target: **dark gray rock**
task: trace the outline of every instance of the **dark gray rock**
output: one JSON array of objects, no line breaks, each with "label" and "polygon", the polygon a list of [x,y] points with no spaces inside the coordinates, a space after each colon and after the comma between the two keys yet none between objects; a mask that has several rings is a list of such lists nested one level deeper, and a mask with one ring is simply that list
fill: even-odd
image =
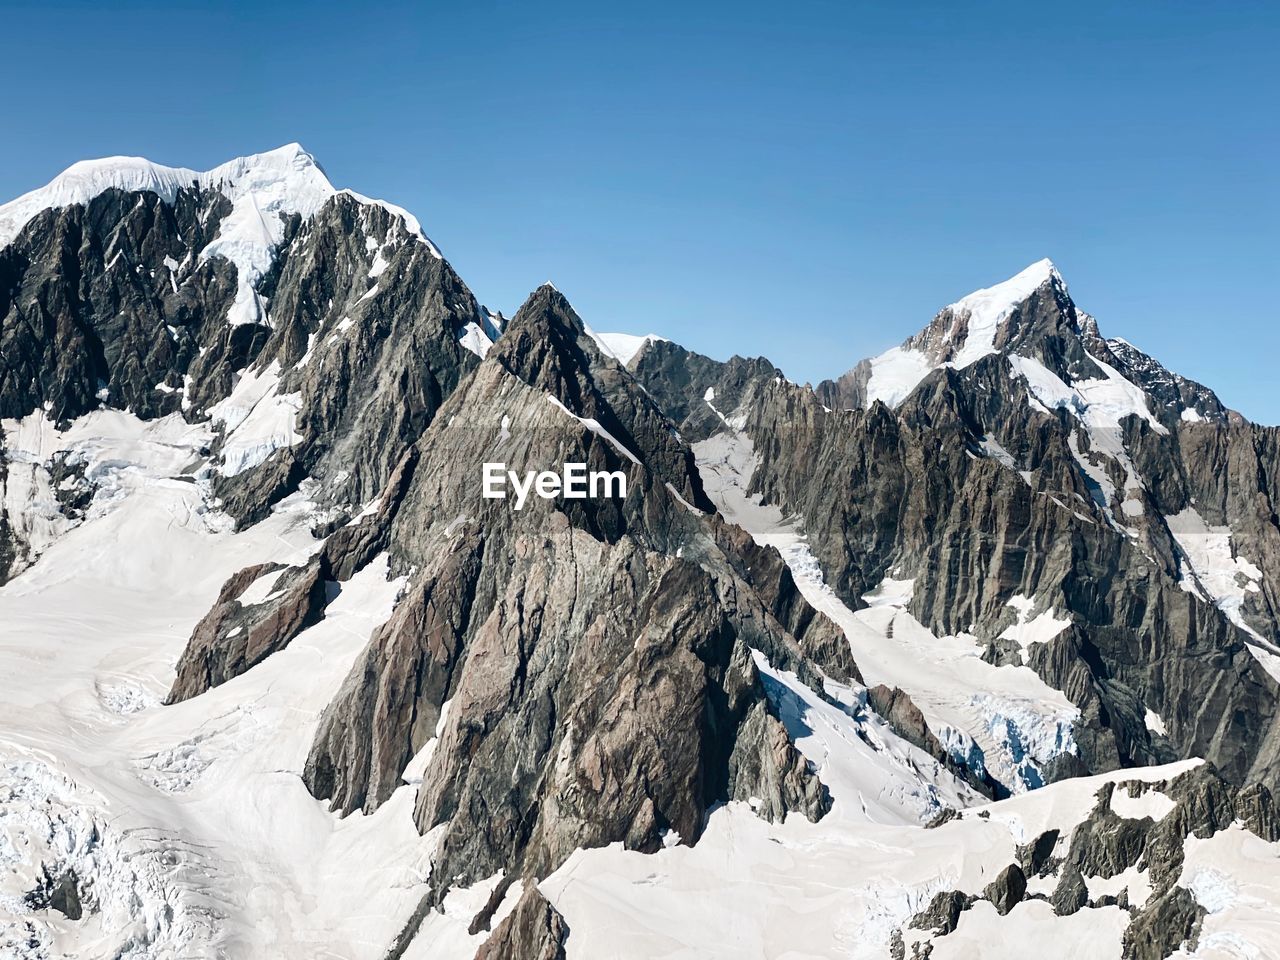
[{"label": "dark gray rock", "polygon": [[168,698],[169,704],[189,699],[248,670],[268,656],[285,648],[297,635],[320,620],[330,599],[328,584],[344,582],[388,548],[392,523],[404,497],[417,462],[417,451],[411,448],[403,453],[373,511],[334,530],[311,560],[302,567],[284,569],[265,601],[247,606],[240,602],[241,595],[255,579],[284,568],[277,564],[258,564],[237,572],[225,583],[210,612],[197,625],[178,663],[177,674]]},{"label": "dark gray rock", "polygon": [[1098,803],[1090,817],[1073,831],[1067,859],[1086,876],[1110,878],[1139,863],[1146,849],[1147,840],[1154,823],[1151,818],[1135,819],[1118,816],[1109,808],[1112,784],[1107,784],[1099,793]]},{"label": "dark gray rock", "polygon": [[[1230,780],[1274,784],[1280,755],[1277,685],[1246,650],[1247,636],[1217,608],[1182,589],[1186,564],[1163,519],[1193,502],[1209,524],[1230,525],[1236,546],[1263,571],[1258,590],[1249,592],[1244,615],[1266,636],[1280,632],[1274,615],[1280,541],[1271,495],[1280,479],[1275,432],[1232,419],[1205,389],[1175,377],[1118,341],[1105,341],[1056,280],[1029,297],[1002,328],[996,348],[1033,357],[1065,380],[1102,376],[1100,362],[1130,373],[1147,390],[1163,433],[1134,416],[1124,424],[1124,442],[1144,482],[1134,538],[1112,527],[1121,504],[1099,502],[1100,487],[1081,470],[1072,443],[1109,473],[1117,490],[1125,490],[1127,478],[1115,460],[1088,451],[1089,441],[1067,411],[1038,412],[1003,353],[991,354],[961,370],[944,367],[929,375],[897,409],[860,409],[865,375],[814,392],[758,373],[739,394],[740,407],[716,406],[741,417],[760,461],[751,488],[787,514],[801,515],[826,581],[851,609],[894,568],[916,576],[910,612],[939,635],[975,631],[993,664],[1015,662],[1015,652],[999,635],[1015,618],[1008,599],[1020,593],[1074,621],[1054,642],[1033,646],[1026,662],[1079,707],[1084,718],[1075,730],[1080,755],[1039,771],[1043,780],[1204,755]],[[711,361],[667,348],[647,350],[631,366],[665,407],[695,428],[705,381],[724,371]],[[957,346],[946,334],[965,320],[946,311],[911,343],[941,364]],[[1166,720],[1167,734],[1153,735],[1143,720],[1149,708]],[[988,454],[983,438],[995,439],[1008,453],[1012,466]],[[1178,414],[1193,402],[1208,422],[1184,424]]]},{"label": "dark gray rock", "polygon": [[1023,899],[1026,893],[1026,877],[1018,864],[1014,863],[1006,867],[983,891],[983,896],[993,904],[1000,915],[1006,914]]},{"label": "dark gray rock", "polygon": [[1064,867],[1058,883],[1051,899],[1055,913],[1059,916],[1069,916],[1086,907],[1089,901],[1088,889],[1079,867],[1069,861]]},{"label": "dark gray rock", "polygon": [[1178,886],[1174,886],[1158,896],[1135,916],[1126,929],[1123,944],[1123,957],[1127,960],[1163,960],[1182,948],[1193,950],[1197,944],[1201,925],[1207,911],[1196,902],[1190,891]]},{"label": "dark gray rock", "polygon": [[[182,188],[171,205],[154,194],[107,190],[86,205],[44,211],[31,221],[0,254],[0,417],[21,417],[46,404],[53,420],[72,418],[104,404],[98,394],[106,389],[109,403],[147,418],[179,410],[180,395],[156,390],[156,383],[177,384],[203,350],[202,367],[212,377],[226,377],[249,358],[261,340],[261,328],[249,327],[227,337],[224,317],[235,296],[235,270],[227,260],[197,261],[192,253],[211,242],[231,205],[220,193]],[[164,258],[185,264],[176,292]]]},{"label": "dark gray rock", "polygon": [[1061,834],[1060,829],[1052,828],[1042,832],[1033,842],[1018,847],[1019,864],[1026,875],[1040,877],[1052,874],[1056,868],[1057,862],[1053,855]]},{"label": "dark gray rock", "polygon": [[971,907],[977,898],[953,890],[936,894],[931,901],[929,907],[913,916],[909,924],[910,928],[928,930],[935,937],[944,936],[954,931],[958,925],[961,913]]},{"label": "dark gray rock", "polygon": [[[782,559],[708,511],[691,455],[666,418],[624,369],[600,353],[562,296],[543,287],[522,307],[489,357],[448,399],[415,446],[418,463],[390,527],[393,566],[412,577],[390,621],[378,629],[322,718],[303,774],[309,790],[342,812],[375,810],[399,784],[407,762],[436,736],[414,809],[420,831],[445,825],[420,920],[449,889],[501,871],[529,882],[552,871],[575,849],[620,841],[631,850],[654,851],[665,842],[697,843],[709,807],[724,800],[756,798],[758,814],[776,820],[795,810],[815,820],[829,810],[830,796],[791,742],[772,694],[754,667],[752,649],[820,689],[823,674],[854,681],[859,676],[842,635],[802,599]],[[478,464],[493,458],[520,469],[572,460],[627,473],[625,499],[528,502],[522,510],[479,496]],[[600,423],[612,441],[576,417]]]}]

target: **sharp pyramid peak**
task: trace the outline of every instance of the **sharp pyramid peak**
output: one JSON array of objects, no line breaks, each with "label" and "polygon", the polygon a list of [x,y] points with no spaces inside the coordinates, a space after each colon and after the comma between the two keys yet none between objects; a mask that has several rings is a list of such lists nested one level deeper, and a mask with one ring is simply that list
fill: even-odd
[{"label": "sharp pyramid peak", "polygon": [[1046,283],[1055,282],[1065,289],[1066,283],[1053,261],[1046,257],[1031,264],[1011,277],[992,286],[973,291],[949,306],[953,311],[966,310],[972,311],[991,308],[1001,309],[1021,302]]}]

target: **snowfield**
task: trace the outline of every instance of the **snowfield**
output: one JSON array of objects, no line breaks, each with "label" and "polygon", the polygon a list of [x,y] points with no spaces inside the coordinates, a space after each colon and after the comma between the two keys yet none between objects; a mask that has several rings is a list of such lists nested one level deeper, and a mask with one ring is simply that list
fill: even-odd
[{"label": "snowfield", "polygon": [[[388,616],[401,583],[387,580],[385,560],[375,563],[344,585],[325,620],[249,674],[183,704],[160,707],[185,640],[229,573],[263,559],[300,562],[315,548],[298,502],[246,533],[231,535],[211,522],[198,485],[168,476],[195,453],[154,439],[174,426],[107,413],[88,416],[64,436],[39,423],[24,424],[23,443],[113,451],[114,489],[88,519],[50,544],[36,565],[0,590],[0,941],[0,957],[378,957],[415,904],[430,866],[431,840],[417,835],[412,822],[413,789],[407,785],[373,816],[339,819],[307,793],[299,776],[315,723],[373,628]],[[85,918],[75,922],[33,900],[44,884],[70,874],[78,879]]]},{"label": "snowfield", "polygon": [[[193,476],[214,466],[201,458],[209,427],[101,411],[60,432],[40,416],[7,422],[11,497],[38,506],[47,458],[62,452],[82,459],[96,491],[80,522],[43,527],[39,559],[0,591],[0,954],[14,960],[117,957],[123,960],[379,958],[422,898],[440,829],[418,836],[411,808],[435,741],[429,742],[404,772],[405,783],[376,814],[339,818],[308,794],[299,776],[318,719],[373,629],[389,616],[401,586],[380,559],[345,583],[322,621],[244,675],[179,705],[161,705],[185,641],[229,574],[257,561],[302,562],[319,546],[308,531],[314,507],[299,493],[253,529],[233,534]],[[796,815],[777,825],[756,817],[750,801],[715,806],[696,847],[673,843],[653,856],[610,847],[578,851],[538,887],[568,921],[570,958],[885,958],[904,924],[941,890],[979,890],[1049,825],[1068,828],[1087,816],[1106,780],[1165,780],[1195,765],[1191,762],[1035,787],[1037,765],[1072,746],[1073,707],[1027,669],[986,665],[969,637],[935,638],[907,613],[913,581],[890,578],[868,597],[869,608],[851,613],[825,585],[798,527],[742,492],[755,460],[748,441],[732,426],[696,451],[710,494],[763,542],[778,544],[807,596],[844,628],[867,678],[908,689],[946,744],[1022,792],[991,804],[925,753],[902,739],[867,706],[865,690],[828,682],[822,696],[756,652],[757,669],[790,734],[833,795],[833,810],[817,824]],[[1209,911],[1199,957],[1265,956],[1280,899],[1275,847],[1236,829],[1206,841],[1189,841],[1183,884]],[[937,942],[933,957],[1020,957],[1030,941],[1044,957],[1118,957],[1127,914],[1113,906],[1058,918],[1044,902],[1026,901],[1002,918],[985,902],[965,912],[956,931]],[[471,958],[486,935],[467,929],[502,877],[451,892],[404,954],[410,960]],[[1064,622],[1020,597],[1014,638],[1027,645],[1051,639]],[[1157,791],[1132,798],[1116,793],[1112,806],[1120,816],[1160,818],[1170,802]],[[1146,897],[1146,877],[1135,870],[1109,880],[1086,878],[1091,890]],[[251,597],[268,596],[279,575],[267,574],[249,587]],[[499,923],[521,897],[515,882],[494,916]],[[935,828],[924,826],[947,807],[963,814]]]}]

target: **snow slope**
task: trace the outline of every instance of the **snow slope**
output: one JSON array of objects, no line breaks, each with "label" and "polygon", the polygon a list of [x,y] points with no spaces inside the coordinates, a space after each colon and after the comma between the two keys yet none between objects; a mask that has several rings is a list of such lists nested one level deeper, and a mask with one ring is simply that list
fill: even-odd
[{"label": "snow slope", "polygon": [[[420,896],[433,838],[418,837],[412,822],[413,789],[406,785],[376,815],[338,819],[308,794],[299,776],[317,719],[375,626],[388,615],[400,583],[387,580],[382,560],[347,582],[321,622],[248,674],[184,704],[160,708],[186,637],[229,573],[263,559],[300,563],[317,544],[307,531],[309,505],[300,497],[252,530],[232,535],[207,511],[199,485],[175,479],[174,467],[193,455],[201,431],[175,436],[173,423],[142,424],[120,413],[100,413],[78,422],[70,439],[37,424],[24,426],[26,440],[115,453],[95,463],[115,478],[85,522],[49,545],[39,563],[0,591],[0,801],[0,957],[57,957],[378,957]],[[51,910],[26,905],[46,871],[78,876],[89,919],[75,924]]]},{"label": "snow slope", "polygon": [[[704,836],[695,847],[674,846],[649,856],[626,851],[618,845],[575,853],[558,871],[538,886],[565,916],[571,931],[566,950],[569,957],[645,960],[652,957],[727,960],[745,957],[857,959],[889,957],[892,932],[929,904],[935,893],[956,888],[978,891],[1015,857],[1015,848],[1051,826],[1070,827],[1089,814],[1100,786],[1110,780],[1152,780],[1170,778],[1195,764],[1184,763],[1069,781],[965,812],[961,818],[934,829],[903,823],[867,824],[854,806],[838,798],[830,815],[815,824],[795,815],[779,826],[760,820],[741,802],[713,810]],[[1001,918],[984,903],[965,913],[958,931],[937,941],[933,957],[1024,957],[1028,943],[1035,943],[1038,957],[1119,957],[1127,916],[1114,906],[1057,918],[1048,904],[1028,900]]]},{"label": "snow slope", "polygon": [[666,341],[666,338],[653,334],[640,336],[624,333],[598,333],[587,326],[586,331],[595,341],[603,353],[616,359],[624,366],[628,365],[648,342]]},{"label": "snow slope", "polygon": [[[161,960],[197,958],[378,959],[421,898],[439,831],[419,837],[411,819],[415,790],[434,744],[427,743],[405,772],[406,784],[376,813],[339,819],[306,792],[299,776],[318,718],[376,625],[388,616],[400,586],[381,559],[344,584],[321,622],[246,674],[180,705],[160,706],[185,640],[229,573],[264,559],[299,564],[318,546],[308,531],[315,507],[296,494],[260,525],[234,534],[192,481],[209,428],[101,411],[60,432],[38,416],[4,426],[33,463],[60,449],[85,457],[100,486],[83,522],[51,538],[37,564],[0,590],[0,956],[17,960],[73,956]],[[570,958],[884,957],[900,927],[942,889],[979,890],[1047,826],[1068,828],[1087,814],[1105,780],[1168,779],[1193,763],[1063,782],[989,805],[867,709],[864,690],[827,682],[822,696],[756,652],[756,666],[784,724],[832,793],[834,809],[817,824],[795,815],[779,825],[757,818],[748,799],[712,809],[701,841],[644,855],[611,847],[578,851],[539,887],[568,920]],[[1000,754],[988,726],[993,703],[1019,700],[1030,712],[1005,732],[1053,729],[1056,692],[1032,689],[1019,669],[972,665],[961,638],[925,638],[903,610],[912,582],[887,580],[853,616],[832,605],[793,526],[742,493],[741,479],[755,456],[729,432],[698,450],[710,491],[767,541],[782,544],[803,588],[843,625],[866,672],[910,689],[930,719],[971,723],[989,758]],[[1183,883],[1210,911],[1200,957],[1255,955],[1275,932],[1275,852],[1251,835],[1230,831],[1203,843],[1190,841]],[[1125,919],[1115,907],[1058,918],[1040,902],[1025,902],[1004,918],[978,903],[933,956],[1013,956],[1034,939],[1044,957],[1118,956]],[[471,958],[485,935],[467,929],[502,877],[452,891],[406,952],[408,960]],[[42,904],[49,880],[75,874],[87,916],[75,922]],[[1117,792],[1111,803],[1119,816],[1164,816],[1169,801],[1154,791],[1130,798]],[[1060,622],[1022,597],[1023,641],[1038,642]],[[1146,877],[1136,871],[1114,879],[1086,878],[1091,890],[1126,888],[1140,902]],[[922,826],[944,807],[963,809],[961,817],[931,830]],[[521,896],[517,882],[494,915],[498,923]],[[271,589],[274,573],[248,588],[257,595]],[[967,698],[981,688],[993,699],[976,705]]]}]

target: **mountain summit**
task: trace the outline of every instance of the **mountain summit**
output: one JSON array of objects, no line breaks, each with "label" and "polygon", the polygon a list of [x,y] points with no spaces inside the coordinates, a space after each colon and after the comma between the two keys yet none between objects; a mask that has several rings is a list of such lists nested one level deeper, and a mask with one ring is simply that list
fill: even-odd
[{"label": "mountain summit", "polygon": [[[828,405],[843,409],[866,406],[879,401],[896,408],[933,372],[943,369],[963,370],[992,355],[1028,358],[1041,365],[1071,394],[1070,383],[1095,380],[1123,381],[1149,398],[1133,407],[1140,415],[1143,408],[1161,418],[1222,420],[1228,413],[1214,394],[1205,387],[1175,375],[1125,340],[1104,340],[1093,317],[1077,309],[1068,292],[1066,283],[1052,261],[1043,258],[1001,284],[981,289],[942,309],[926,328],[879,356],[863,361],[837,380],[821,382],[815,390]],[[1050,394],[1056,388],[1040,380]],[[1073,395],[1071,402],[1089,402]]]}]

